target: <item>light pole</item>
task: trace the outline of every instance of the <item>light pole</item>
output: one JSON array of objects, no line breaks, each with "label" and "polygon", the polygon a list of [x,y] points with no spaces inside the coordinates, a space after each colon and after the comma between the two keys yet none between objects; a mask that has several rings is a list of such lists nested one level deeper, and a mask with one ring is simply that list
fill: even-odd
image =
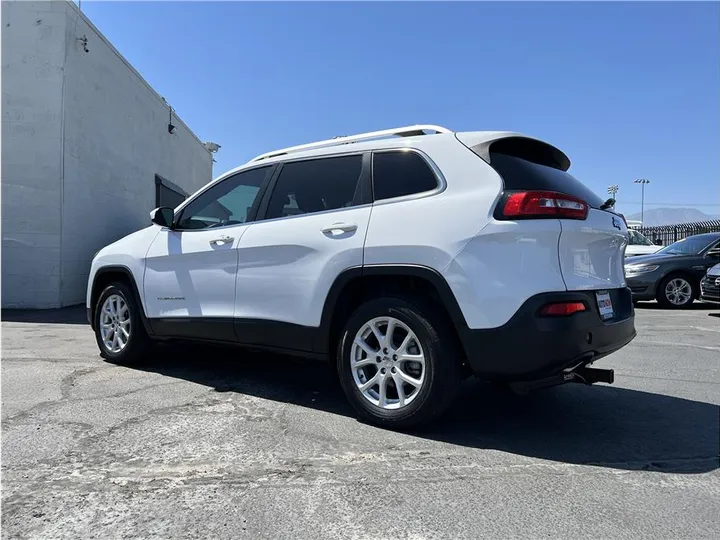
[{"label": "light pole", "polygon": [[[619,189],[619,185],[610,185],[612,186],[608,186],[607,190],[608,194],[610,194],[614,201],[616,201],[616,195]],[[615,207],[615,203],[613,203],[613,210]]]},{"label": "light pole", "polygon": [[641,184],[642,188],[641,203],[641,221],[644,225],[644,193],[645,185],[650,183],[650,180],[646,179],[637,179],[633,181],[635,182],[633,183],[640,184]]}]

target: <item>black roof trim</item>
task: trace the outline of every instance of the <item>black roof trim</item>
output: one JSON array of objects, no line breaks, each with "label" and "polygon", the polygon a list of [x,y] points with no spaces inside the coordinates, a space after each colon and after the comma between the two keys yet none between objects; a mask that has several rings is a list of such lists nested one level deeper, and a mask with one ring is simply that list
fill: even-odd
[{"label": "black roof trim", "polygon": [[521,136],[500,136],[500,137],[486,141],[472,147],[471,150],[491,165],[493,153],[508,155],[567,172],[571,165],[569,157],[556,147],[537,139]]}]

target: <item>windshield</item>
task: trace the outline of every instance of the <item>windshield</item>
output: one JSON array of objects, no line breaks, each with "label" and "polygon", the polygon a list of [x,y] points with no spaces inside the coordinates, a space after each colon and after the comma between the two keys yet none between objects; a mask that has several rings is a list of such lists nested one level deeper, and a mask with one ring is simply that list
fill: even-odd
[{"label": "windshield", "polygon": [[717,239],[704,236],[695,236],[693,237],[689,237],[674,243],[658,251],[657,253],[679,255],[697,255]]},{"label": "windshield", "polygon": [[629,230],[629,245],[637,245],[652,246],[653,244],[649,239],[640,233],[634,230]]}]

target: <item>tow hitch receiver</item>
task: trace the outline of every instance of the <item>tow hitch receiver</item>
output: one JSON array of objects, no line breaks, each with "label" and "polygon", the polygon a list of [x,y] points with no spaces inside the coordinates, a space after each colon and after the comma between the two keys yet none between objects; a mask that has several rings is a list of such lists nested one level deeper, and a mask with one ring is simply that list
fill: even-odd
[{"label": "tow hitch receiver", "polygon": [[511,388],[515,393],[524,394],[541,389],[556,386],[567,383],[581,383],[589,385],[600,382],[610,384],[614,383],[614,370],[583,367],[579,367],[574,370],[560,373],[546,378],[529,381],[518,381],[509,384]]}]

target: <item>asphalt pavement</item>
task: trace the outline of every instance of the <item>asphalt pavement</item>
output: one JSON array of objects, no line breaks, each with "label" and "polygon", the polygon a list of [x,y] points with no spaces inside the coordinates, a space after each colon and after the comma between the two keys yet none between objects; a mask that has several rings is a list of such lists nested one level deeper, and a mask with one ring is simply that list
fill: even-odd
[{"label": "asphalt pavement", "polygon": [[638,337],[627,347],[596,364],[616,370],[616,384],[589,387],[572,384],[522,397],[472,379],[466,382],[460,399],[439,425],[411,434],[390,432],[357,422],[325,364],[257,353],[196,346],[162,347],[147,365],[134,369],[115,366],[101,360],[82,308],[33,313],[2,313],[2,538],[76,539],[83,538],[343,539],[610,538],[720,538],[720,310],[701,306],[689,311],[669,312],[649,303],[637,310]]}]

